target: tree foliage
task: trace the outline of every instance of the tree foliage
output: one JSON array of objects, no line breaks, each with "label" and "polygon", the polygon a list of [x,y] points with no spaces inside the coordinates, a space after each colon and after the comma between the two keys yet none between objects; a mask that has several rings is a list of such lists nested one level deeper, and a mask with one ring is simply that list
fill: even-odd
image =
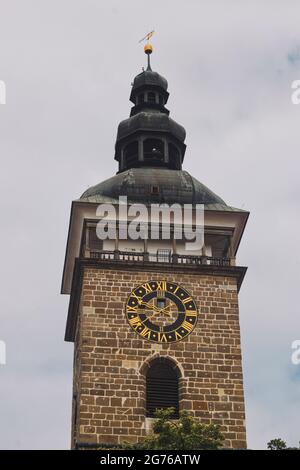
[{"label": "tree foliage", "polygon": [[267,444],[267,448],[270,450],[283,450],[287,448],[286,442],[284,441],[280,438],[270,440]]},{"label": "tree foliage", "polygon": [[135,444],[126,446],[127,448],[149,450],[189,450],[212,449],[217,449],[221,447],[224,437],[220,431],[219,426],[212,424],[205,424],[197,422],[193,417],[189,416],[187,412],[181,412],[179,420],[170,419],[175,410],[171,408],[157,410],[155,415],[156,419],[154,422],[151,434],[145,438],[142,442]]},{"label": "tree foliage", "polygon": [[288,447],[285,441],[280,438],[276,438],[271,440],[267,443],[267,448],[270,450],[300,450],[300,447]]}]

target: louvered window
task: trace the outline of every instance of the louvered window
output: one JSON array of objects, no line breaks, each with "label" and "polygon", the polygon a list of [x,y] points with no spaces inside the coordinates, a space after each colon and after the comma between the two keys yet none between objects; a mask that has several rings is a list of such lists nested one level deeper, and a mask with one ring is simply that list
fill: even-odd
[{"label": "louvered window", "polygon": [[171,407],[175,409],[175,411],[172,418],[179,418],[179,382],[177,373],[172,362],[161,357],[160,359],[154,360],[147,372],[146,379],[146,413],[147,417],[154,417],[156,409],[163,409]]}]

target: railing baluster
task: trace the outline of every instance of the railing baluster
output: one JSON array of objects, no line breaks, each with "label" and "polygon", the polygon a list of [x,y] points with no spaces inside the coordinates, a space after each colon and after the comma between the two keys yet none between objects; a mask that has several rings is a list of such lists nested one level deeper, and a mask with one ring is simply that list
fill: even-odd
[{"label": "railing baluster", "polygon": [[175,254],[165,258],[162,256],[159,257],[155,254],[150,253],[124,252],[116,250],[117,251],[106,251],[90,250],[89,258],[95,259],[99,259],[103,261],[107,261],[124,262],[128,261],[135,262],[144,262],[157,263],[178,264],[202,265],[221,266],[231,266],[231,262],[230,258],[220,258],[204,256],[183,255]]}]

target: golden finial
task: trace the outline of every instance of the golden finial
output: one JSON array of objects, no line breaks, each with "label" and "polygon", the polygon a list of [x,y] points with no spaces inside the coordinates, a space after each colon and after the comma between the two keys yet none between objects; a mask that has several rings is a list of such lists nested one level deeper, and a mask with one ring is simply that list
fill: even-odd
[{"label": "golden finial", "polygon": [[153,35],[154,34],[154,30],[151,31],[144,37],[138,42],[140,43],[144,41],[147,41],[144,47],[144,52],[147,54],[148,58],[148,65],[147,70],[151,70],[150,61],[150,54],[152,53],[153,49],[153,48],[149,40]]}]

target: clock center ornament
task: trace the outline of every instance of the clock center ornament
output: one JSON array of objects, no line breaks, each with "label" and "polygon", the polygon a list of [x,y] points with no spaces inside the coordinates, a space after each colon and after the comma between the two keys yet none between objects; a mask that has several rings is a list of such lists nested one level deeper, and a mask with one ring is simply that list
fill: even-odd
[{"label": "clock center ornament", "polygon": [[194,329],[197,322],[198,312],[196,302],[188,291],[176,283],[168,282],[164,280],[157,280],[153,281],[149,281],[134,288],[127,299],[126,306],[126,313],[127,319],[132,329],[143,338],[150,341],[160,343],[168,343],[180,341],[189,335]]}]

